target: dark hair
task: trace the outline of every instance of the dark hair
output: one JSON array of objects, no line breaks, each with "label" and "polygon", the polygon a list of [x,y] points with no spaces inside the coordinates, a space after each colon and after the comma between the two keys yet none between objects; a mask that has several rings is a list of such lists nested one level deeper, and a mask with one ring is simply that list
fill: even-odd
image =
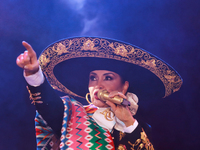
[{"label": "dark hair", "polygon": [[[122,82],[123,83],[125,83],[125,81],[129,81],[129,85],[128,92],[134,93],[141,99],[142,97],[146,98],[153,97],[162,97],[164,96],[165,88],[161,80],[158,80],[156,75],[152,73],[148,70],[140,66],[125,62],[112,59],[96,58],[90,57],[92,58],[88,58],[82,57],[84,58],[78,58],[70,59],[61,63],[54,68],[54,73],[56,77],[59,81],[60,82],[67,86],[70,90],[84,97],[86,95],[84,94],[88,92],[88,80],[87,80],[90,72],[94,70],[107,70],[112,71],[116,73],[121,76]],[[61,71],[60,67],[64,69],[64,66],[68,66],[68,67],[67,71],[62,69],[62,73],[58,73]],[[76,74],[80,74],[78,79],[76,75]],[[70,80],[65,80],[65,78],[70,78]],[[77,61],[73,61],[77,59],[79,60]],[[81,84],[80,86],[80,82],[81,80]]]}]

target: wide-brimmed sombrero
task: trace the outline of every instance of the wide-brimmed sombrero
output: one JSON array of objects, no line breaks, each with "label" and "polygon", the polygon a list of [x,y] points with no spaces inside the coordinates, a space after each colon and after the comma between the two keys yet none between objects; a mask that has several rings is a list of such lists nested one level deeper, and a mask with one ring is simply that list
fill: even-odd
[{"label": "wide-brimmed sombrero", "polygon": [[60,40],[48,46],[40,55],[39,60],[42,70],[48,80],[50,84],[54,89],[72,96],[84,97],[88,90],[89,73],[94,70],[107,70],[112,71],[117,73],[129,82],[130,87],[129,87],[128,91],[136,94],[139,98],[144,97],[150,99],[160,97],[165,97],[179,90],[182,84],[182,79],[180,75],[169,65],[154,55],[136,46],[123,42],[111,39],[95,37],[74,37]]}]

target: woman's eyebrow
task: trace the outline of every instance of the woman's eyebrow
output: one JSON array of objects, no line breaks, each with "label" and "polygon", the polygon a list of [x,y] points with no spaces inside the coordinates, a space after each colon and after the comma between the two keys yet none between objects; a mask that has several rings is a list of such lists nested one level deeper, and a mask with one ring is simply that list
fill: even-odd
[{"label": "woman's eyebrow", "polygon": [[88,75],[96,75],[96,73],[92,72]]},{"label": "woman's eyebrow", "polygon": [[115,76],[115,74],[113,73],[107,73],[103,74],[104,76],[108,75],[112,75]]}]

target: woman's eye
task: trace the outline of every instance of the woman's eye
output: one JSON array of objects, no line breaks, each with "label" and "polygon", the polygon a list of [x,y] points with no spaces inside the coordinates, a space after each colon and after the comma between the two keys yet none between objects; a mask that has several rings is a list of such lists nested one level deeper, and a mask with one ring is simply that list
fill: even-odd
[{"label": "woman's eye", "polygon": [[114,79],[110,76],[106,76],[105,79],[106,80],[111,81],[109,80],[113,80]]},{"label": "woman's eye", "polygon": [[92,81],[96,81],[96,77],[95,76],[91,76],[88,78]]}]

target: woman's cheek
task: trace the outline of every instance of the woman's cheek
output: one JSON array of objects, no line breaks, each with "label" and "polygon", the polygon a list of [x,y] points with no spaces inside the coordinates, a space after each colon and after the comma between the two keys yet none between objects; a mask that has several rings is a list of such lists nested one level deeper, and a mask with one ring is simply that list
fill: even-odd
[{"label": "woman's cheek", "polygon": [[94,103],[94,96],[91,95],[90,99],[91,97],[91,102]]}]

